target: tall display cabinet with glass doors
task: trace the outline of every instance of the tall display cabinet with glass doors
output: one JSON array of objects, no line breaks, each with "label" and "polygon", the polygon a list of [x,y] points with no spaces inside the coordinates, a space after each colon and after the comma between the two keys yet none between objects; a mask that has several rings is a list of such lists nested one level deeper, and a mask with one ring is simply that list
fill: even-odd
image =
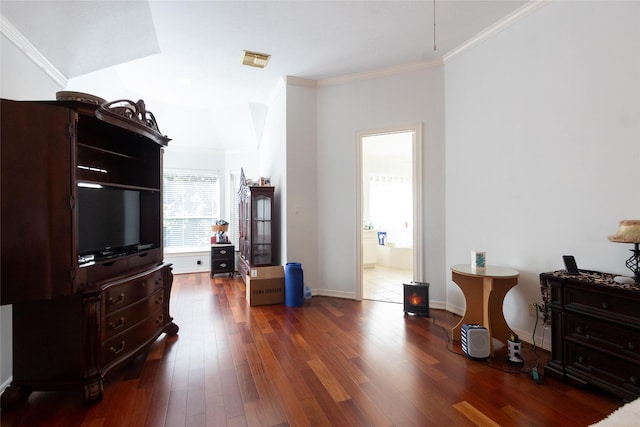
[{"label": "tall display cabinet with glass doors", "polygon": [[268,266],[274,265],[275,260],[274,241],[274,186],[256,185],[246,179],[242,170],[239,192],[239,254],[238,271],[244,281],[251,267]]}]

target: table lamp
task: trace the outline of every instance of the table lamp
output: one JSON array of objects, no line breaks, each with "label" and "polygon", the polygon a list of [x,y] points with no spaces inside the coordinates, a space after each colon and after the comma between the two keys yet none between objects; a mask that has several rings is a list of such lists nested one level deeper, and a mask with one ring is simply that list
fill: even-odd
[{"label": "table lamp", "polygon": [[635,282],[640,283],[640,220],[620,220],[618,230],[615,234],[608,237],[609,241],[620,243],[633,243],[635,248],[630,250],[634,253],[626,262],[626,266],[634,273],[634,278]]}]

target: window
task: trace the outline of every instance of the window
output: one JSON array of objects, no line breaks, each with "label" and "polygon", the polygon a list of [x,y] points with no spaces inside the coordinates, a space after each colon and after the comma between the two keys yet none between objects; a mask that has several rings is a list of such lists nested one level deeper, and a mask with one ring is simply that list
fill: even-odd
[{"label": "window", "polygon": [[199,250],[208,249],[210,245],[211,227],[220,215],[220,205],[219,178],[217,173],[173,170],[165,170],[163,178],[163,190],[164,194],[163,207],[163,225],[164,247],[166,251],[193,250]]},{"label": "window", "polygon": [[401,247],[412,247],[412,237],[413,229],[412,180],[410,176],[372,175],[369,178],[369,213],[371,221],[377,229],[387,232],[388,241],[392,241]]}]

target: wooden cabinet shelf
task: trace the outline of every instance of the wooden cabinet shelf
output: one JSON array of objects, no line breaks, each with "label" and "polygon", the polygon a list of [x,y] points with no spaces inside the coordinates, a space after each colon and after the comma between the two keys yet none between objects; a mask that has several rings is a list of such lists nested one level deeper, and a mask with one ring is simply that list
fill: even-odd
[{"label": "wooden cabinet shelf", "polygon": [[[2,144],[1,171],[1,304],[13,304],[13,379],[0,400],[3,409],[19,403],[35,390],[82,389],[86,404],[102,399],[103,381],[109,371],[145,351],[163,333],[176,334],[178,329],[168,311],[173,276],[171,265],[163,262],[162,237],[162,195],[161,178],[163,145],[143,134],[96,118],[96,105],[78,102],[28,101],[24,102],[1,99],[0,127]],[[88,185],[99,188],[106,207],[119,206],[121,210],[102,214],[84,190]],[[121,244],[110,246],[112,237]],[[86,225],[83,219],[88,216],[92,222]]]}]

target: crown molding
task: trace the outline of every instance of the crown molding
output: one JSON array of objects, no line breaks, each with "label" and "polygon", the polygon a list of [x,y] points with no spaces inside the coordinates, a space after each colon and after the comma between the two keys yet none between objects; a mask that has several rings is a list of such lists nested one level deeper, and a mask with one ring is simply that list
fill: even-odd
[{"label": "crown molding", "polygon": [[286,83],[302,86],[311,87],[324,87],[338,85],[355,81],[369,79],[408,72],[432,67],[444,64],[465,51],[479,44],[550,3],[555,0],[532,0],[527,3],[486,29],[477,34],[473,37],[445,54],[439,59],[429,61],[425,61],[358,73],[341,76],[333,78],[314,80],[290,76],[285,77]]},{"label": "crown molding", "polygon": [[292,76],[285,76],[284,79],[285,84],[289,84],[293,85],[306,87],[315,88],[318,86],[318,81],[316,80],[309,79]]},{"label": "crown molding", "polygon": [[67,87],[68,79],[39,52],[20,31],[17,30],[4,16],[0,14],[0,32],[31,60],[34,64],[40,68],[62,88]]},{"label": "crown molding", "polygon": [[493,25],[482,31],[470,39],[443,55],[443,61],[445,64],[463,52],[474,47],[509,27],[520,20],[530,15],[539,9],[555,0],[532,0],[497,22]]},{"label": "crown molding", "polygon": [[317,86],[320,87],[332,86],[356,81],[376,78],[413,71],[425,69],[444,64],[441,59],[432,60],[432,61],[423,61],[409,64],[405,64],[381,69],[346,75],[333,78],[323,79],[317,81]]},{"label": "crown molding", "polygon": [[325,87],[338,85],[355,81],[364,80],[381,77],[434,67],[443,64],[442,59],[437,59],[430,61],[424,61],[380,69],[340,76],[339,77],[316,80],[303,78],[292,76],[285,76],[284,80],[286,84],[308,87],[312,88]]}]

